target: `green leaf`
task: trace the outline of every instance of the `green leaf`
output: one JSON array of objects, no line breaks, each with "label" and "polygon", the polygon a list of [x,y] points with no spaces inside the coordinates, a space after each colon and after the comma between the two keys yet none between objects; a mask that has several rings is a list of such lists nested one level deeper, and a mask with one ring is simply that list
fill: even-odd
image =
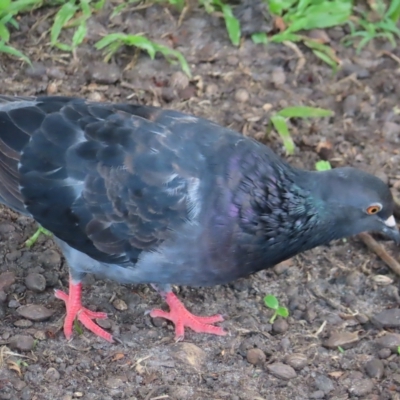
[{"label": "green leaf", "polygon": [[268,39],[266,33],[262,32],[258,33],[255,33],[251,35],[252,41],[256,44],[266,44],[268,43]]},{"label": "green leaf", "polygon": [[7,10],[9,7],[11,3],[11,0],[0,0],[0,10]]},{"label": "green leaf", "polygon": [[80,337],[83,333],[83,330],[81,325],[80,324],[76,318],[74,321],[74,330]]},{"label": "green leaf", "polygon": [[96,43],[95,45],[96,49],[100,50],[108,46],[112,43],[116,41],[124,41],[127,35],[122,33],[113,33],[106,36],[97,42]]},{"label": "green leaf", "polygon": [[315,167],[317,171],[326,171],[331,169],[331,165],[329,161],[319,160],[321,161],[316,162]]},{"label": "green leaf", "polygon": [[54,46],[57,42],[62,29],[67,22],[73,17],[78,9],[72,2],[68,2],[63,5],[57,13],[55,17],[50,36],[51,38],[51,44]]},{"label": "green leaf", "polygon": [[266,295],[264,298],[264,302],[267,307],[272,309],[277,310],[279,306],[279,303],[277,299],[274,295]]},{"label": "green leaf", "polygon": [[298,0],[271,0],[267,2],[268,4],[269,10],[272,14],[281,16],[283,12],[291,8]]},{"label": "green leaf", "polygon": [[344,349],[340,346],[338,346],[338,351],[343,354],[344,353]]},{"label": "green leaf", "polygon": [[0,23],[0,40],[5,41],[3,42],[8,42],[10,37],[10,34],[8,28],[2,23]]},{"label": "green leaf", "polygon": [[2,52],[16,57],[21,59],[30,65],[32,65],[30,59],[21,52],[13,47],[9,46],[4,44],[4,42],[0,42],[0,53]]},{"label": "green leaf", "polygon": [[145,37],[140,35],[126,35],[125,39],[123,39],[124,43],[128,45],[135,46],[146,51],[149,55],[151,59],[154,59],[156,52],[156,44],[151,41]]},{"label": "green leaf", "polygon": [[81,23],[75,32],[72,39],[72,47],[74,47],[74,48],[78,46],[82,43],[86,36],[87,32],[87,27],[86,22],[82,22],[84,23]]},{"label": "green leaf", "polygon": [[285,307],[279,306],[277,309],[277,314],[282,317],[285,318],[287,318],[289,316],[289,312],[287,308]]},{"label": "green leaf", "polygon": [[288,107],[283,109],[276,114],[280,116],[286,118],[305,118],[326,117],[334,115],[331,110],[314,107],[300,106],[295,106],[293,107]]},{"label": "green leaf", "polygon": [[72,46],[71,46],[67,44],[57,42],[57,43],[54,44],[54,47],[56,47],[61,50],[67,52],[71,52],[73,50]]},{"label": "green leaf", "polygon": [[400,0],[393,0],[389,2],[390,5],[385,15],[385,17],[389,18],[393,21],[396,22],[399,20],[400,16]]},{"label": "green leaf", "polygon": [[240,24],[239,22],[233,14],[230,6],[225,4],[222,4],[222,10],[224,17],[227,30],[229,37],[233,45],[238,46],[240,42],[241,33]]},{"label": "green leaf", "polygon": [[323,61],[332,68],[334,72],[337,70],[337,63],[330,57],[325,53],[318,50],[313,50],[314,55],[321,59]]},{"label": "green leaf", "polygon": [[294,154],[295,146],[288,129],[287,123],[285,118],[279,115],[275,115],[271,117],[271,121],[280,136],[282,140],[287,153],[288,155]]}]

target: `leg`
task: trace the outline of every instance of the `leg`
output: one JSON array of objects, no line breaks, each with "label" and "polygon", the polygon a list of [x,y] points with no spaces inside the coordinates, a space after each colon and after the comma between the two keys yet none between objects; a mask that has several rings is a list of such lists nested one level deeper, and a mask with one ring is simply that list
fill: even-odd
[{"label": "leg", "polygon": [[150,312],[150,316],[154,318],[156,317],[168,319],[174,323],[175,327],[175,340],[178,341],[183,340],[184,336],[184,328],[187,327],[198,333],[206,333],[218,335],[227,335],[223,328],[212,325],[214,323],[223,321],[222,315],[215,315],[207,317],[196,316],[188,311],[183,304],[173,292],[169,286],[163,287],[152,285],[160,294],[165,300],[169,306],[170,310],[169,313],[159,309],[155,309]]},{"label": "leg", "polygon": [[25,245],[29,248],[31,248],[36,242],[38,238],[42,233],[46,235],[46,236],[50,236],[52,235],[50,231],[47,230],[41,226],[39,226],[36,232],[29,238],[25,241]]},{"label": "leg", "polygon": [[55,291],[55,296],[65,302],[67,312],[64,324],[64,333],[67,339],[71,339],[73,328],[73,324],[76,317],[85,327],[96,335],[110,342],[113,342],[113,338],[111,334],[107,332],[97,325],[92,320],[96,318],[103,319],[107,318],[107,314],[102,312],[94,312],[83,307],[81,301],[82,282],[78,281],[74,281],[70,276],[69,291],[69,295],[62,291],[58,290]]}]

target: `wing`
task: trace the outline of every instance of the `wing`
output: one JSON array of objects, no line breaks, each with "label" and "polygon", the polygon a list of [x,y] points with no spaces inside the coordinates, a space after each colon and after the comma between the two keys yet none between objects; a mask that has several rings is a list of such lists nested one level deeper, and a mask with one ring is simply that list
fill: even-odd
[{"label": "wing", "polygon": [[[78,99],[61,101],[62,105],[47,112],[48,104],[53,98],[38,98],[34,105],[30,105],[29,112],[35,116],[27,129],[32,137],[22,151],[19,165],[20,187],[25,206],[32,216],[44,227],[70,246],[101,262],[117,264],[135,263],[142,252],[154,250],[184,224],[194,223],[201,209],[201,203],[198,194],[204,184],[205,163],[204,148],[217,150],[221,135],[209,134],[218,126],[210,122],[176,112],[141,106],[89,103]],[[24,121],[26,107],[13,110],[12,121]]]}]

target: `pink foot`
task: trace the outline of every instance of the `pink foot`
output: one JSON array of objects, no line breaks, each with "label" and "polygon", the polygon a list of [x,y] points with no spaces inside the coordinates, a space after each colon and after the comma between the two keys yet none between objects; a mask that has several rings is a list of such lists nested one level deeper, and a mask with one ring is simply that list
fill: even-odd
[{"label": "pink foot", "polygon": [[106,319],[108,314],[101,312],[94,312],[82,306],[81,301],[82,283],[74,284],[70,278],[69,295],[62,291],[58,290],[55,291],[55,297],[64,301],[66,305],[67,314],[64,323],[64,333],[67,339],[70,339],[72,335],[73,324],[76,317],[85,327],[96,335],[110,342],[113,342],[113,338],[111,334],[107,332],[93,322],[92,319],[98,318],[99,319]]},{"label": "pink foot", "polygon": [[170,308],[170,312],[166,312],[160,309],[155,309],[150,312],[150,316],[154,318],[157,317],[167,319],[173,322],[175,326],[175,340],[179,341],[184,339],[184,330],[185,326],[190,328],[197,333],[206,333],[223,336],[227,333],[221,328],[210,324],[223,321],[222,315],[216,315],[207,317],[203,317],[194,315],[187,310],[183,304],[174,293],[170,292],[166,294],[165,299]]}]

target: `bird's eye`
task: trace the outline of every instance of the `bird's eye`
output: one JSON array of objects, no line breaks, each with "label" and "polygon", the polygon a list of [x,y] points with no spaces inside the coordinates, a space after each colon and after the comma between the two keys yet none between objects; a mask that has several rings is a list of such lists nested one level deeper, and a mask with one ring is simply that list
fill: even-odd
[{"label": "bird's eye", "polygon": [[377,203],[378,204],[373,204],[369,206],[366,210],[367,214],[372,215],[377,213],[381,211],[382,207],[382,205]]}]

